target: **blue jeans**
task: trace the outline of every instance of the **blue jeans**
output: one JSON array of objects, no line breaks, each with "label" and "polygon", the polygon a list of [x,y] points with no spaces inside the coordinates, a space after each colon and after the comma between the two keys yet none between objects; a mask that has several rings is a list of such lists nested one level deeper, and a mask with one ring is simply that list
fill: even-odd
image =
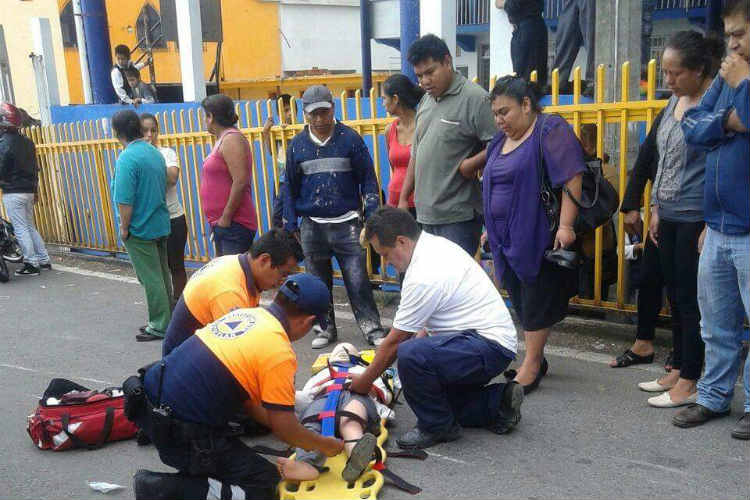
[{"label": "blue jeans", "polygon": [[254,240],[255,232],[238,223],[232,221],[230,227],[226,228],[216,225],[212,226],[212,229],[216,251],[216,256],[231,255],[239,254],[247,252],[250,248]]},{"label": "blue jeans", "polygon": [[[374,298],[371,284],[367,271],[366,252],[359,243],[359,237],[363,224],[357,219],[339,223],[320,224],[305,216],[300,227],[300,237],[305,259],[305,267],[308,272],[318,277],[332,290],[333,278],[332,257],[337,258],[351,307],[360,330],[366,336],[382,329],[379,313]],[[330,304],[328,316],[329,331],[336,332],[336,327],[333,303]]]},{"label": "blue jeans", "polygon": [[33,215],[34,197],[34,193],[4,193],[2,197],[4,206],[11,223],[14,227],[14,231],[24,256],[24,262],[38,268],[40,264],[50,263],[50,259],[43,240],[35,227]]},{"label": "blue jeans", "polygon": [[[721,412],[729,409],[739,368],[742,343],[744,316],[750,316],[750,234],[740,235],[727,235],[708,228],[700,258],[698,276],[698,298],[701,314],[702,337],[705,343],[705,373],[698,383],[698,404],[717,412]],[[745,394],[744,411],[750,413],[750,356],[744,365],[744,390]]]},{"label": "blue jeans", "polygon": [[514,354],[497,343],[486,339],[473,331],[465,331],[451,334],[441,334],[405,341],[398,346],[398,371],[406,400],[417,418],[417,427],[428,432],[437,433],[449,430],[456,422],[465,427],[486,427],[494,424],[499,413],[505,383],[487,385],[490,380],[502,373],[514,358]]},{"label": "blue jeans", "polygon": [[457,244],[473,257],[476,253],[479,246],[482,228],[482,221],[480,215],[475,215],[474,219],[462,222],[447,224],[422,224],[422,229],[430,234],[443,237]]}]

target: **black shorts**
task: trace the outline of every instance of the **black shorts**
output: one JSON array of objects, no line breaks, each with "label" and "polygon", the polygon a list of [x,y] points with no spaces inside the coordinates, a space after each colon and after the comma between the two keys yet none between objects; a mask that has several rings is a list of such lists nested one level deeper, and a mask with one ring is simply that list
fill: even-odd
[{"label": "black shorts", "polygon": [[510,266],[506,266],[502,280],[504,289],[509,293],[515,311],[524,331],[536,331],[549,328],[564,319],[567,314],[569,301],[578,291],[578,272],[564,268],[543,259],[540,272],[534,283],[522,283]]}]

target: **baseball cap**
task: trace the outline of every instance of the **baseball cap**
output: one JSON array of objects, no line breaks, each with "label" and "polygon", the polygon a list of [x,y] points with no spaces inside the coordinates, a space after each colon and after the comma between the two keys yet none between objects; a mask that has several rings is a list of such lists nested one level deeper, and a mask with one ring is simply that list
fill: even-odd
[{"label": "baseball cap", "polygon": [[305,312],[315,315],[318,323],[322,329],[326,329],[328,325],[327,319],[330,301],[330,293],[327,287],[321,279],[308,273],[300,273],[289,276],[279,290],[287,298]]},{"label": "baseball cap", "polygon": [[13,104],[6,102],[0,102],[0,127],[11,128],[20,128],[22,121],[19,110]]},{"label": "baseball cap", "polygon": [[316,109],[325,108],[332,109],[333,103],[333,97],[329,89],[323,85],[313,85],[305,90],[302,97],[304,113],[310,113]]}]

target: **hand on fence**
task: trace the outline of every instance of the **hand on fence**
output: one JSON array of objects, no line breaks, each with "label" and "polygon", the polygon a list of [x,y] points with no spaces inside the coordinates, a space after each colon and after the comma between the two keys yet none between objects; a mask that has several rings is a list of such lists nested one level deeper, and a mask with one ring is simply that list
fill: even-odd
[{"label": "hand on fence", "polygon": [[264,124],[263,130],[263,134],[268,134],[271,128],[274,124],[273,116],[268,116]]},{"label": "hand on fence", "polygon": [[750,78],[750,63],[736,53],[731,53],[722,62],[719,74],[730,87],[735,88],[745,79]]},{"label": "hand on fence", "polygon": [[124,227],[121,226],[119,232],[121,241],[124,243],[128,238],[129,236],[129,232],[128,228]]}]

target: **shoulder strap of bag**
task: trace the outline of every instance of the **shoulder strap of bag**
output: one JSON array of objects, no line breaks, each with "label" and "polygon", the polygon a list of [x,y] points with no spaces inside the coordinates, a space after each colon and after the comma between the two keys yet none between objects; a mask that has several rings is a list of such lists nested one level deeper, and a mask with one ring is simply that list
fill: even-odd
[{"label": "shoulder strap of bag", "polygon": [[540,192],[549,191],[547,192],[552,192],[552,187],[547,170],[545,166],[543,143],[544,126],[545,126],[547,117],[543,114],[540,114],[541,121],[539,125],[539,161],[537,162],[537,166],[540,188]]},{"label": "shoulder strap of bag", "polygon": [[[597,204],[599,196],[602,173],[601,160],[598,159],[585,162],[586,168],[594,177],[595,192],[590,204],[583,203],[583,201],[579,201],[570,191],[567,186],[563,186],[563,189],[579,209],[591,209]],[[594,162],[599,164],[596,168],[591,168],[589,164]]]},{"label": "shoulder strap of bag", "polygon": [[61,417],[62,429],[63,431],[73,443],[76,448],[85,448],[89,450],[94,450],[102,447],[109,437],[114,423],[114,407],[106,407],[105,419],[103,427],[99,437],[96,443],[85,443],[72,433],[69,431],[70,415],[66,413]]}]

